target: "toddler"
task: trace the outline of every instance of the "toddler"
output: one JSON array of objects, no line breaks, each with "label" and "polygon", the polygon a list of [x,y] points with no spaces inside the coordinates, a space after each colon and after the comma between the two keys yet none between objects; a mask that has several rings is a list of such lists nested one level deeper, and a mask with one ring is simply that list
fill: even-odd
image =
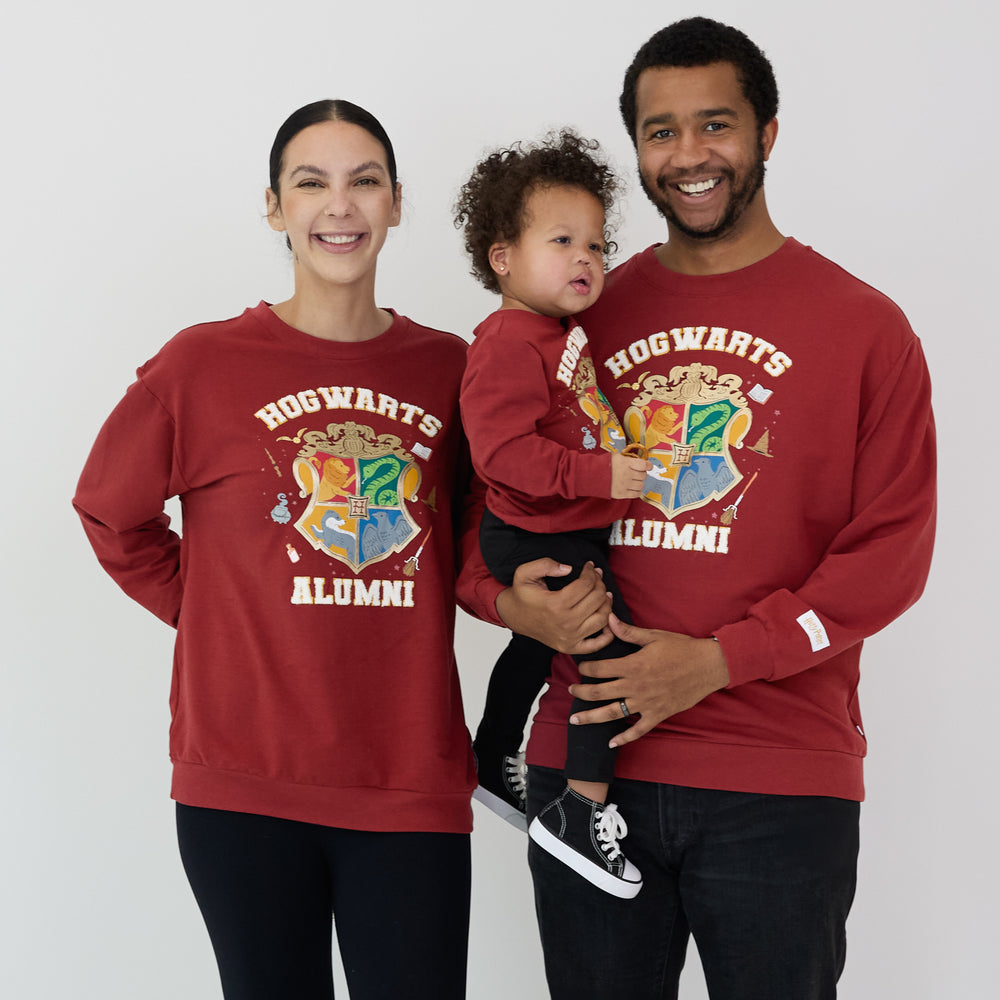
[{"label": "toddler", "polygon": [[[588,560],[601,568],[618,618],[632,621],[606,563],[609,527],[641,493],[649,463],[628,446],[620,424],[597,385],[585,331],[573,317],[596,301],[604,284],[606,211],[611,207],[616,183],[612,170],[593,155],[598,145],[566,130],[539,144],[497,151],[479,163],[461,191],[455,211],[476,276],[487,289],[501,294],[501,306],[476,328],[461,392],[462,415],[475,469],[488,488],[479,542],[485,563],[497,580],[509,585],[519,564],[547,556],[574,567],[571,576],[547,580],[551,589],[560,588],[576,578]],[[532,820],[530,838],[600,888],[621,898],[635,897],[642,885],[641,875],[618,847],[628,828],[614,805],[606,802],[616,752],[607,745],[628,723],[619,722],[567,727],[566,789]],[[553,650],[534,640],[515,634],[491,674],[484,715],[474,741],[479,777],[476,798],[516,825],[525,828],[525,774],[520,746],[531,705],[548,677]],[[615,638],[609,646],[579,660],[622,657],[638,648]],[[596,707],[577,699],[573,712]]]}]

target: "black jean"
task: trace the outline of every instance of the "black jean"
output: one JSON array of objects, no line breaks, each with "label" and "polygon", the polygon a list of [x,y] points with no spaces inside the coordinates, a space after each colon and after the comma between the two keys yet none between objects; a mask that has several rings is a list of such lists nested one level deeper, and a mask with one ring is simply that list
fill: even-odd
[{"label": "black jean", "polygon": [[[604,583],[613,596],[613,611],[621,620],[631,624],[632,619],[608,565],[608,528],[548,534],[535,533],[507,524],[486,509],[481,523],[480,542],[483,559],[494,578],[509,586],[519,565],[546,556],[573,567],[567,577],[546,579],[550,590],[560,590],[578,577],[587,561],[602,569]],[[489,683],[483,719],[477,731],[476,740],[507,754],[517,750],[523,739],[523,733],[531,706],[548,677],[554,650],[533,639],[515,634],[495,664]],[[613,779],[616,751],[609,748],[610,739],[629,726],[625,718],[613,722],[582,726],[568,726],[565,778],[609,783]],[[636,651],[639,647],[616,638],[600,651],[573,658],[577,661],[620,658]],[[585,711],[609,702],[588,702],[575,698],[570,712]],[[606,680],[580,675],[583,683],[599,683]]]},{"label": "black jean", "polygon": [[[623,901],[601,891],[529,840],[529,853],[546,973],[553,1000],[604,1000],[624,996],[632,1000],[675,1000],[689,936],[694,934],[711,1000],[832,1000],[846,959],[845,924],[855,891],[860,803],[828,797],[767,795],[691,788],[617,778],[608,796],[627,818],[628,832],[622,848],[642,873],[644,886],[636,898]],[[528,781],[529,822],[563,785],[559,771],[531,766]]]},{"label": "black jean", "polygon": [[207,926],[216,956],[226,1000],[333,1000],[331,955],[333,922],[352,1000],[385,1000],[388,996],[418,1000],[463,1000],[465,993],[471,874],[469,835],[415,832],[389,833],[340,829],[258,815],[177,805],[177,830],[183,864]]}]

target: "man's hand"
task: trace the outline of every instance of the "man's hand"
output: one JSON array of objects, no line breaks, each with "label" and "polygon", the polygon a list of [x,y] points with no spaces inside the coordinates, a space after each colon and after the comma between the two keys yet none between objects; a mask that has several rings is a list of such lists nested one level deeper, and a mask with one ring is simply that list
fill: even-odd
[{"label": "man's hand", "polygon": [[598,569],[588,561],[579,578],[558,591],[550,591],[545,583],[545,577],[561,577],[571,573],[571,567],[549,558],[543,558],[521,565],[516,572],[512,586],[497,595],[496,609],[506,625],[516,633],[532,637],[561,652],[581,654],[600,650],[613,639],[607,625],[611,600]]},{"label": "man's hand", "polygon": [[636,652],[620,659],[586,661],[580,664],[580,671],[590,676],[617,678],[603,683],[571,685],[569,691],[574,697],[587,701],[615,699],[611,704],[576,714],[569,720],[574,724],[586,724],[616,720],[622,717],[620,701],[624,699],[630,714],[641,716],[630,728],[616,736],[610,745],[614,748],[639,739],[663,720],[695,705],[709,694],[726,686],[729,681],[729,673],[719,643],[712,639],[698,639],[678,633],[640,628],[625,624],[612,614],[609,620],[610,628],[618,638],[643,647]]}]

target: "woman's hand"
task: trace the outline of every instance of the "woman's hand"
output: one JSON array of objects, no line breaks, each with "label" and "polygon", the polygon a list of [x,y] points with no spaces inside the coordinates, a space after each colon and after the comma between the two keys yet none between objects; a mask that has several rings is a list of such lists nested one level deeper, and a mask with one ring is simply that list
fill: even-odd
[{"label": "woman's hand", "polygon": [[560,591],[550,591],[545,583],[545,577],[561,577],[571,573],[571,567],[549,558],[543,558],[521,565],[516,572],[512,586],[500,593],[496,600],[496,609],[506,625],[516,633],[532,637],[559,651],[576,655],[597,651],[613,640],[607,624],[612,600],[603,582],[600,570],[588,561],[578,578]]},{"label": "woman's hand", "polygon": [[639,715],[639,719],[628,729],[616,736],[609,746],[617,747],[639,739],[662,721],[695,705],[709,694],[729,684],[729,672],[719,643],[712,639],[698,639],[682,634],[627,625],[611,614],[608,625],[617,637],[641,647],[637,652],[619,659],[585,661],[578,666],[587,676],[616,678],[602,683],[570,685],[569,691],[576,698],[586,701],[614,700],[610,704],[576,714],[570,720],[574,725],[613,721],[622,718],[620,703],[623,699],[631,716]]}]

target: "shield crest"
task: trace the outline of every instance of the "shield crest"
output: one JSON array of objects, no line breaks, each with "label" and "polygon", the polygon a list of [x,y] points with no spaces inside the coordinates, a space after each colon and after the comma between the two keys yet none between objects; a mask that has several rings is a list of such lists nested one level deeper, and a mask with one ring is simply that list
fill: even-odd
[{"label": "shield crest", "polygon": [[418,527],[406,504],[416,500],[421,478],[420,469],[396,435],[376,435],[371,427],[349,422],[344,424],[331,424],[324,430],[303,434],[304,445],[293,463],[293,472],[303,496],[310,500],[295,526],[312,547],[349,566],[356,572],[363,566],[380,561],[405,548]]},{"label": "shield crest", "polygon": [[[575,394],[581,411],[596,427],[598,436],[593,443],[606,451],[621,451],[626,447],[627,443],[623,429],[607,398],[598,386],[593,361],[588,356],[580,358],[578,369],[573,381],[572,389]],[[593,447],[586,443],[589,439],[585,437],[585,447]]]},{"label": "shield crest", "polygon": [[625,429],[629,439],[644,445],[653,468],[647,475],[643,499],[658,509],[669,519],[683,512],[699,508],[725,495],[744,478],[732,460],[731,449],[740,447],[753,421],[748,402],[740,390],[742,379],[734,375],[719,376],[714,366],[697,363],[689,366],[675,366],[667,377],[645,373],[628,386],[640,391],[624,414]]}]

